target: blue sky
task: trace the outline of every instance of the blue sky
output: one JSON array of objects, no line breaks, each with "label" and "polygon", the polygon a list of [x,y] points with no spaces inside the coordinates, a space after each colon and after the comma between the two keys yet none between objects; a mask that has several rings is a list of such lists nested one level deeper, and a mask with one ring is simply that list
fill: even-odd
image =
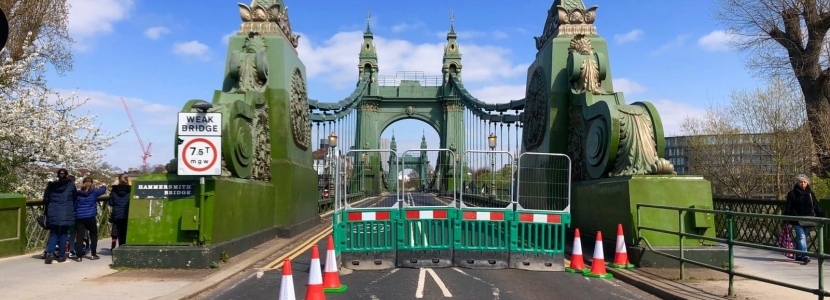
[{"label": "blue sky", "polygon": [[[87,107],[111,133],[131,128],[119,97],[127,99],[143,140],[153,144],[149,165],[165,163],[173,157],[172,135],[175,129],[177,110],[189,99],[211,99],[214,90],[220,88],[224,70],[227,37],[237,31],[241,22],[235,1],[229,1],[69,0],[71,4],[70,33],[77,42],[73,49],[74,69],[63,76],[50,75],[50,85],[62,92],[75,92],[91,99]],[[393,75],[398,71],[422,71],[428,75],[439,75],[442,51],[452,9],[463,57],[465,85],[482,101],[497,102],[523,98],[527,67],[535,58],[534,36],[540,35],[552,0],[528,0],[515,2],[435,1],[406,2],[406,8],[394,1],[307,1],[287,0],[292,28],[301,35],[299,53],[308,71],[310,98],[337,102],[349,94],[357,77],[357,58],[368,9],[378,51],[380,74]],[[644,1],[585,0],[588,6],[599,5],[596,25],[599,34],[608,40],[615,90],[624,92],[628,102],[649,101],[656,105],[670,134],[679,134],[679,124],[686,115],[701,113],[709,101],[726,101],[731,90],[752,88],[762,81],[751,76],[740,53],[732,52],[725,44],[729,37],[712,17],[713,2],[707,1],[675,1],[670,4]],[[389,127],[381,136],[388,138],[395,130],[399,149],[418,148],[423,130],[431,147],[438,145],[437,135],[427,124],[405,119]],[[107,161],[122,168],[140,166],[141,152],[133,130],[117,139],[117,144],[107,151]]]}]

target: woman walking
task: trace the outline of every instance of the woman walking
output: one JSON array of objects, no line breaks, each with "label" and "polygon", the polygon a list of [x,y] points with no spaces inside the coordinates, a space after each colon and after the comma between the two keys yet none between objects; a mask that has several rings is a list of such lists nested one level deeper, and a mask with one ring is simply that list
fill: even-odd
[{"label": "woman walking", "polygon": [[[57,180],[47,184],[43,199],[45,206],[49,230],[49,238],[47,244],[45,263],[50,265],[55,258],[59,262],[64,262],[66,258],[66,246],[69,228],[75,223],[75,205],[77,191],[74,182],[68,179],[68,171],[60,168],[57,172]],[[57,249],[57,258],[55,254]]]},{"label": "woman walking", "polygon": [[[82,181],[82,188],[78,190],[77,195],[75,224],[77,232],[84,232],[88,231],[89,235],[89,239],[90,259],[95,260],[100,259],[97,255],[98,230],[97,221],[98,208],[96,199],[106,192],[106,186],[102,185],[98,188],[93,188],[93,179],[88,177]],[[76,241],[75,247],[76,251],[84,249],[83,241],[83,237],[79,237]],[[78,262],[82,261],[83,254],[79,253],[76,259]]]},{"label": "woman walking", "polygon": [[[112,212],[110,218],[113,224],[113,227],[115,234],[112,236],[117,237],[118,247],[126,243],[127,224],[127,220],[129,209],[129,200],[131,189],[128,179],[127,174],[121,174],[118,179],[118,184],[113,186],[111,190],[109,204],[112,208]],[[115,244],[113,240],[113,249]]]},{"label": "woman walking", "polygon": [[[810,180],[808,176],[801,174],[796,176],[794,188],[787,193],[784,215],[804,217],[826,217],[820,207],[817,199],[810,187]],[[807,221],[790,221],[796,235],[795,240],[795,250],[807,251],[806,235],[811,229],[817,225],[815,222]],[[805,265],[809,263],[810,259],[808,256],[797,254],[794,259],[801,262]]]}]

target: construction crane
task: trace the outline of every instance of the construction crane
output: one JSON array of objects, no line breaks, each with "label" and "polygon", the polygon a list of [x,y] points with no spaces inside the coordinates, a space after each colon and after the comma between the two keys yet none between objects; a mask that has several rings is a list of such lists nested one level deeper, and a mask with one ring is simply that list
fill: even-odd
[{"label": "construction crane", "polygon": [[139,132],[126,102],[122,96],[121,100],[123,104],[137,138],[142,151],[142,166],[143,170],[141,171],[147,172],[147,159],[152,156],[150,152],[152,146],[152,142],[148,143],[147,147],[145,148],[142,138],[140,136]]}]

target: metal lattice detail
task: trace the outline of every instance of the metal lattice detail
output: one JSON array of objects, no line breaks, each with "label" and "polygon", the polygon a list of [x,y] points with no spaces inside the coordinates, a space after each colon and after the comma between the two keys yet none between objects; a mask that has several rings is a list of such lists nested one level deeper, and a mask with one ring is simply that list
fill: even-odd
[{"label": "metal lattice detail", "polygon": [[[734,239],[741,241],[777,247],[781,229],[784,223],[780,220],[765,218],[755,218],[740,216],[734,216],[733,225]],[[775,215],[780,215],[784,208],[785,202],[780,200],[744,199],[733,199],[715,198],[713,201],[714,209],[718,210],[738,212]],[[720,214],[715,214],[716,235],[720,238],[728,238],[728,227],[726,215]],[[816,241],[817,233],[815,230],[811,230],[807,237],[808,251],[817,251]]]},{"label": "metal lattice detail", "polygon": [[[25,250],[27,252],[39,250],[45,250],[46,245],[49,236],[49,232],[38,225],[37,218],[44,212],[44,207],[40,201],[37,202],[27,203],[26,213],[26,234],[27,240]],[[108,204],[108,197],[103,197],[98,199],[98,213],[97,217],[98,225],[99,239],[109,236],[111,231],[111,226],[109,222],[110,208]]]}]

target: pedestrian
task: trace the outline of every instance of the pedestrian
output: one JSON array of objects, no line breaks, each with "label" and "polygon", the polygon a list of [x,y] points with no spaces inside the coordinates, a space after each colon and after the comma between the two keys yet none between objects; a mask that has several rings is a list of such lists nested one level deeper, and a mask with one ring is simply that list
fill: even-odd
[{"label": "pedestrian", "polygon": [[47,244],[45,263],[50,264],[55,260],[63,263],[66,259],[66,246],[69,228],[75,223],[75,202],[77,198],[77,191],[74,183],[68,177],[68,171],[62,168],[57,171],[57,180],[49,183],[45,189],[43,199],[45,210],[49,226],[49,238]]},{"label": "pedestrian", "polygon": [[[792,190],[787,193],[784,215],[804,217],[824,217],[825,215],[821,209],[815,195],[810,187],[810,179],[806,174],[801,174],[795,177],[795,184]],[[817,226],[817,223],[810,221],[789,221],[795,232],[795,250],[807,251],[806,235],[812,228]],[[808,255],[797,254],[794,259],[801,262],[805,265],[811,261]]]},{"label": "pedestrian", "polygon": [[[121,174],[118,179],[118,183],[112,187],[110,194],[109,205],[112,207],[110,219],[113,225],[113,238],[117,237],[118,247],[126,243],[127,227],[127,219],[129,212],[129,205],[131,189],[127,174]],[[114,247],[115,241],[113,241],[113,249]]]},{"label": "pedestrian", "polygon": [[[97,198],[106,193],[106,186],[102,184],[99,188],[93,188],[93,179],[87,176],[83,181],[81,189],[78,190],[77,194],[75,223],[77,232],[82,233],[88,231],[89,235],[89,244],[90,260],[96,260],[100,258],[97,255],[98,227],[97,224],[97,217],[98,211],[97,202]],[[78,250],[84,249],[84,236],[80,236],[76,241],[75,249]],[[78,253],[76,261],[82,261],[83,254]]]}]

